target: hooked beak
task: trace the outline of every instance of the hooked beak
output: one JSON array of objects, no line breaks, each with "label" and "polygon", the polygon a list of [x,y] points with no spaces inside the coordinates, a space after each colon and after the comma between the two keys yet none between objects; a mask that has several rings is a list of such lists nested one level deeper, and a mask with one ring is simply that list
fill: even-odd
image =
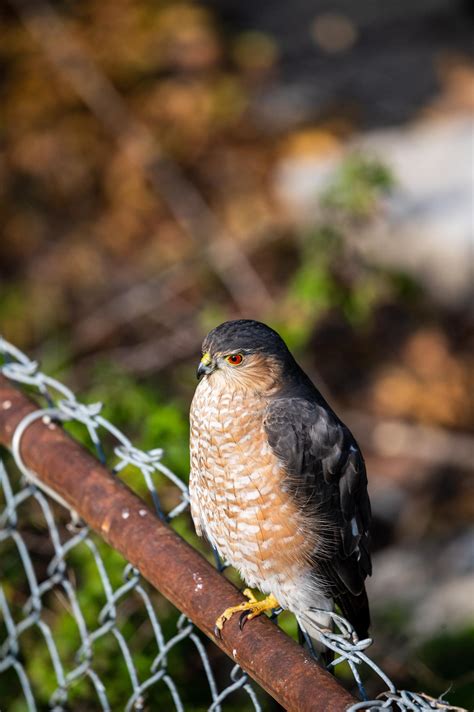
[{"label": "hooked beak", "polygon": [[197,371],[197,379],[199,380],[202,376],[207,375],[211,373],[215,370],[216,366],[215,362],[212,359],[211,355],[207,351],[202,357],[199,365]]}]

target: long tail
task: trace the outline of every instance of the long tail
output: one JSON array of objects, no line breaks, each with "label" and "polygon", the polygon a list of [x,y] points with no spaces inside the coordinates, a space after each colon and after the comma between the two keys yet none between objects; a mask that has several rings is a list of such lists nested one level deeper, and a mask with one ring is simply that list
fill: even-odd
[{"label": "long tail", "polygon": [[351,624],[356,632],[360,640],[364,639],[368,637],[368,630],[370,626],[370,616],[369,605],[365,587],[364,587],[359,595],[355,595],[346,590],[344,593],[336,596],[335,601],[339,607],[343,615]]}]

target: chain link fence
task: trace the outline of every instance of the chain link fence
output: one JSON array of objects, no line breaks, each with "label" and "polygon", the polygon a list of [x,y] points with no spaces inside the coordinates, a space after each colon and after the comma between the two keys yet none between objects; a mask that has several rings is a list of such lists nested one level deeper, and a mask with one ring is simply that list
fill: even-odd
[{"label": "chain link fence", "polygon": [[[177,610],[142,577],[137,568],[122,559],[89,528],[56,491],[50,488],[23,462],[21,447],[23,435],[38,420],[54,431],[60,423],[74,423],[82,428],[99,461],[118,475],[130,466],[142,478],[159,519],[173,526],[188,506],[187,486],[163,463],[163,450],[142,451],[101,414],[101,404],[81,404],[67,386],[41,372],[37,364],[5,340],[0,340],[1,373],[41,401],[43,406],[27,413],[9,435],[10,451],[0,463],[0,554],[3,570],[0,591],[0,682],[4,675],[10,688],[23,696],[25,706],[13,709],[40,710],[48,706],[56,711],[69,709],[134,710],[251,710],[274,709],[270,696],[249,680],[247,673],[233,660],[227,659],[196,627],[186,615]],[[368,710],[456,710],[449,703],[407,691],[399,691],[385,673],[365,654],[372,640],[359,641],[349,623],[334,613],[335,633],[321,631],[321,639],[335,654],[332,669],[345,662],[349,665],[364,701],[352,704],[343,695],[333,709]],[[378,699],[367,701],[359,672],[361,663],[371,668],[382,680],[387,689]],[[170,511],[163,505],[156,478],[173,487],[177,496]],[[304,709],[325,709],[314,696],[305,703]],[[123,529],[133,522],[127,509],[121,509]],[[0,412],[8,412],[12,405],[9,399],[1,399]],[[196,590],[203,586],[198,576]],[[146,508],[137,512],[145,517]]]}]

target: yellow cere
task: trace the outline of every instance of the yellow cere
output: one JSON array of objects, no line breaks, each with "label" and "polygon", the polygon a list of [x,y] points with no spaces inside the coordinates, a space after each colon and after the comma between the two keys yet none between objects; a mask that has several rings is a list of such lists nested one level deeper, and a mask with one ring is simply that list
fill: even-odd
[{"label": "yellow cere", "polygon": [[207,352],[202,355],[201,362],[203,365],[207,366],[212,362],[212,358],[209,352]]}]

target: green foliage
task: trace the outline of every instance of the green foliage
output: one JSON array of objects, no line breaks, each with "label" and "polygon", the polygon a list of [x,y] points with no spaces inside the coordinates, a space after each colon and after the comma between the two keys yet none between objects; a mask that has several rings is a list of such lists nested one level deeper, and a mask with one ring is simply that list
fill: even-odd
[{"label": "green foliage", "polygon": [[[474,658],[474,625],[463,629],[454,631],[444,632],[423,644],[416,652],[416,659],[420,677],[425,689],[431,689],[433,695],[438,696],[445,694],[452,705],[462,706],[468,709],[474,709],[474,675],[472,665]],[[449,693],[445,692],[449,689]]]},{"label": "green foliage", "polygon": [[129,437],[141,448],[146,450],[162,446],[166,452],[165,460],[167,465],[180,476],[186,478],[189,470],[188,445],[188,421],[184,404],[164,396],[162,392],[149,383],[140,383],[111,363],[102,363],[96,369],[93,379],[94,384],[85,395],[89,402],[104,401],[103,414],[118,427],[124,429]]},{"label": "green foliage", "polygon": [[343,163],[330,185],[320,199],[320,207],[325,218],[300,237],[299,266],[291,276],[274,322],[292,349],[302,351],[308,344],[314,328],[320,318],[329,311],[340,311],[351,324],[360,328],[368,324],[375,306],[387,298],[409,298],[417,294],[413,281],[403,274],[374,264],[357,245],[358,221],[363,217],[366,221],[373,216],[381,200],[393,188],[394,180],[388,168],[376,159],[354,154]]},{"label": "green foliage", "polygon": [[[96,367],[92,386],[86,390],[82,399],[85,403],[103,402],[104,406],[101,414],[119,428],[123,430],[136,446],[146,450],[162,447],[164,451],[163,463],[177,474],[182,480],[187,481],[189,470],[188,440],[189,436],[187,413],[184,405],[175,400],[166,399],[158,389],[149,384],[138,382],[112,364],[104,362]],[[135,492],[145,499],[149,496],[145,481],[135,468],[129,466],[121,471],[121,476]],[[171,508],[177,501],[178,492],[162,474],[154,474],[154,481],[164,500],[169,500],[169,505],[165,509]],[[67,430],[94,452],[94,448],[85,428],[77,423],[66,424]],[[104,449],[113,462],[112,448],[118,444],[102,430]]]},{"label": "green foliage", "polygon": [[388,600],[381,609],[377,611],[377,626],[382,634],[386,633],[390,637],[398,636],[398,637],[406,635],[409,629],[411,620],[410,609],[410,605],[394,600]]},{"label": "green foliage", "polygon": [[369,157],[363,154],[355,153],[344,162],[330,187],[326,190],[322,197],[322,204],[351,218],[368,218],[373,215],[381,199],[385,195],[394,187],[395,183],[393,176],[388,167],[375,157]]},{"label": "green foliage", "polygon": [[27,298],[21,285],[17,284],[10,285],[4,284],[0,286],[0,322],[2,325],[2,333],[8,334],[10,339],[18,345],[26,343],[29,336],[30,325],[24,316],[28,313],[28,307]]},{"label": "green foliage", "polygon": [[[92,385],[80,395],[84,403],[104,402],[103,415],[120,428],[140,447],[146,449],[164,447],[163,462],[185,480],[188,473],[188,426],[186,408],[178,402],[167,399],[155,387],[136,381],[113,366],[103,363],[97,366]],[[73,548],[67,557],[68,573],[75,583],[79,605],[89,630],[94,630],[106,599],[102,581],[90,548],[84,543]],[[133,594],[117,604],[120,629],[129,644],[139,677],[144,680],[149,674],[150,664],[157,652],[150,626],[144,623],[143,608],[137,595]],[[67,596],[57,588],[43,600],[49,624],[66,672],[77,665],[76,654],[81,644],[80,633]],[[112,709],[119,709],[131,691],[127,669],[117,641],[112,633],[108,633],[94,643],[94,665],[106,685]],[[25,664],[40,706],[46,705],[57,684],[55,675],[43,636],[38,627],[25,632],[21,639],[21,647],[25,653]],[[21,591],[23,598],[28,595],[23,566],[18,559],[14,545],[2,548],[2,565],[6,582],[5,593],[14,602]],[[114,591],[124,584],[123,574],[126,561],[98,537],[94,541]],[[174,636],[178,612],[161,597],[155,595],[155,606],[166,637]],[[95,693],[88,680],[80,680],[71,687],[70,703],[95,705]],[[164,509],[168,510],[178,502],[177,488],[159,474],[155,479]],[[44,523],[36,507],[22,505],[22,527],[43,532]],[[125,481],[142,497],[149,500],[149,493],[140,473],[130,465],[123,473]],[[177,651],[169,667],[186,689],[186,659]],[[157,709],[167,709],[171,703],[166,685],[158,685],[150,696]],[[93,451],[86,428],[78,423],[65,425],[68,431]],[[188,516],[184,516],[176,523],[178,531],[189,540],[197,540]],[[207,684],[204,679],[196,682],[196,701],[201,696],[207,701]],[[112,447],[117,443],[106,435],[103,440],[109,463],[113,461]],[[3,687],[5,679],[2,675],[0,693],[3,699],[11,698]],[[66,382],[71,380],[69,374],[62,374]]]}]

